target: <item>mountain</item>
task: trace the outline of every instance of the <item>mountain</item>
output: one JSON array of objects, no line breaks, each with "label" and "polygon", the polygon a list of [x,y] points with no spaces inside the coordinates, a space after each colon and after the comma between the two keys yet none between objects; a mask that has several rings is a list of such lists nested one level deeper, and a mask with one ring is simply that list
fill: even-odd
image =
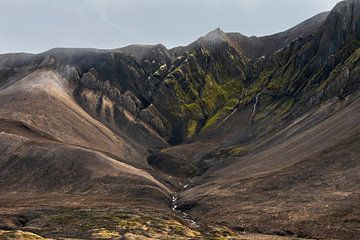
[{"label": "mountain", "polygon": [[286,31],[265,37],[249,37],[236,33],[227,33],[218,28],[187,46],[168,49],[162,45],[133,45],[111,50],[85,49],[53,49],[40,54],[0,54],[0,237],[26,239],[26,234],[40,238],[116,239],[122,236],[126,239],[148,238],[157,239],[200,239],[228,237],[247,239],[286,239],[279,236],[324,239],[356,239],[360,237],[360,214],[359,210],[360,184],[360,111],[360,0],[347,0],[337,4],[332,11],[319,14]]}]

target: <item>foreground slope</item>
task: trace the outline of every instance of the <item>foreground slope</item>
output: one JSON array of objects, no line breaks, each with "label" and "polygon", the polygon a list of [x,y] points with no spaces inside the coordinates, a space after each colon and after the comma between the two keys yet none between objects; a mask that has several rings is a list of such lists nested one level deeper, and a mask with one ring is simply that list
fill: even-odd
[{"label": "foreground slope", "polygon": [[[238,232],[261,233],[294,237],[354,239],[359,238],[359,158],[360,16],[360,1],[349,0],[339,3],[331,12],[318,15],[285,32],[265,37],[249,37],[216,29],[188,46],[168,49],[162,45],[146,46],[135,45],[113,50],[79,49],[53,49],[41,54],[6,54],[0,56],[0,177],[1,195],[0,228],[6,230],[20,229],[47,237],[106,238],[128,237],[169,238],[243,237]],[[253,235],[249,239],[267,239],[267,236]],[[15,232],[3,232],[4,236]]]},{"label": "foreground slope", "polygon": [[[241,156],[229,156],[196,180],[190,185],[190,189],[182,193],[182,200],[181,209],[190,210],[190,214],[197,219],[206,219],[216,223],[227,223],[238,229],[249,231],[253,231],[310,237],[353,239],[359,236],[357,232],[360,213],[359,212],[359,172],[360,168],[359,155],[360,144],[359,137],[360,130],[359,117],[359,98],[341,102],[330,102],[314,113],[296,120],[288,127],[282,131],[259,142],[235,148],[234,155],[237,149],[253,148],[249,153],[243,152]],[[318,124],[318,118],[326,118]]]}]

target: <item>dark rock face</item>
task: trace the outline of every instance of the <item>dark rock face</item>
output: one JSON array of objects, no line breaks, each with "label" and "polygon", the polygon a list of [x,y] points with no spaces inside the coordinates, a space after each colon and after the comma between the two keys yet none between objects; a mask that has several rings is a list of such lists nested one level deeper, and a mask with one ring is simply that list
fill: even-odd
[{"label": "dark rock face", "polygon": [[[270,92],[274,99],[286,96],[309,107],[337,95],[341,96],[356,88],[356,84],[348,84],[347,80],[335,83],[327,78],[341,65],[347,65],[346,61],[359,46],[359,1],[345,1],[340,3],[329,13],[320,14],[285,32],[261,38],[249,37],[234,33],[225,33],[218,28],[188,46],[168,50],[162,45],[146,46],[134,45],[110,51],[87,49],[54,49],[39,55],[30,55],[22,54],[1,56],[2,75],[6,78],[20,69],[52,68],[57,70],[61,75],[79,88],[91,89],[102,94],[137,117],[140,117],[164,138],[173,143],[181,142],[212,125],[225,110],[234,106],[239,96],[246,92],[246,96],[240,105],[245,106],[253,100],[257,92]],[[355,66],[344,66],[349,77]],[[150,104],[152,111],[145,110]]]},{"label": "dark rock face", "polygon": [[141,119],[150,124],[160,133],[160,135],[165,137],[165,139],[170,139],[172,133],[168,130],[172,128],[171,127],[169,123],[155,107],[151,104],[146,108],[141,111],[140,116]]},{"label": "dark rock face", "polygon": [[[13,56],[2,56],[2,66],[20,66],[25,64],[25,58],[29,66],[44,68],[55,68],[67,79],[80,88],[92,89],[111,99],[115,104],[124,108],[135,116],[140,117],[164,138],[173,143],[181,142],[202,131],[205,126],[210,127],[225,110],[234,106],[239,96],[247,91],[247,95],[241,105],[245,106],[253,100],[257,92],[262,91],[270,92],[273,99],[287,96],[309,106],[331,97],[349,92],[346,86],[347,80],[336,84],[326,80],[339,64],[343,64],[358,47],[359,35],[359,5],[357,1],[346,1],[339,4],[329,13],[320,14],[285,32],[262,38],[247,37],[234,33],[225,33],[218,28],[188,46],[168,50],[163,45],[147,46],[134,45],[111,51],[104,51],[88,49],[55,49],[39,55]],[[324,82],[336,86],[337,92],[323,85]],[[306,97],[308,90],[317,95],[317,99]],[[14,68],[8,68],[3,74],[9,73]],[[152,111],[145,110],[150,104]]]}]

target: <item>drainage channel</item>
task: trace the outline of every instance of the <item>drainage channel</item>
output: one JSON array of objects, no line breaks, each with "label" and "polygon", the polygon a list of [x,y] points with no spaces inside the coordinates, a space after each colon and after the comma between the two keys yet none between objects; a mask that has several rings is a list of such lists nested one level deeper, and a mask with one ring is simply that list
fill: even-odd
[{"label": "drainage channel", "polygon": [[184,220],[190,224],[190,226],[197,228],[201,226],[197,223],[197,222],[190,218],[188,214],[185,212],[179,210],[178,207],[178,195],[175,193],[174,192],[171,196],[172,200],[172,210],[178,213],[182,218]]}]

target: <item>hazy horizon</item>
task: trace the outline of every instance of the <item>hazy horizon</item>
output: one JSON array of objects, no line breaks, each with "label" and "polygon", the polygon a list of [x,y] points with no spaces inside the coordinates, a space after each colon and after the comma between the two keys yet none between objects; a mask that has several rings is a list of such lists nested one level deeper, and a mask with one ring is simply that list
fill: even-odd
[{"label": "hazy horizon", "polygon": [[331,10],[339,0],[275,0],[271,1],[259,0],[200,0],[196,1],[184,0],[175,0],[171,1],[161,0],[146,1],[142,0],[108,0],[104,1],[96,0],[79,0],[75,1],[63,0],[48,1],[44,0],[33,1],[29,0],[0,0],[0,24],[1,28],[0,47],[0,53],[19,52],[39,53],[56,47],[91,48],[109,49],[121,47],[131,44],[163,44],[168,48],[188,44],[210,31],[218,27],[227,32],[238,32],[248,36],[264,36],[286,30],[319,13]]}]

